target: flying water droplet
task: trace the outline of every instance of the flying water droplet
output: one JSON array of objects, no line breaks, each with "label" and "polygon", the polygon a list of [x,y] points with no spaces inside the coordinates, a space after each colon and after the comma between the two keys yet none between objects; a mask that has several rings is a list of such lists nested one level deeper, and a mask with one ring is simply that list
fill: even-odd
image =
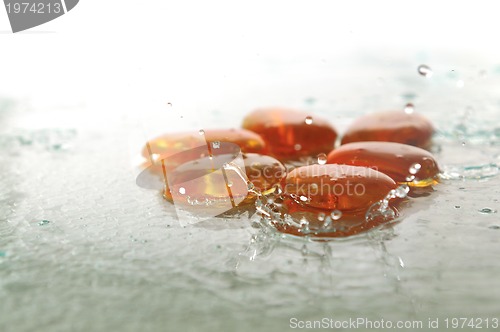
[{"label": "flying water droplet", "polygon": [[44,226],[49,224],[51,222],[48,220],[42,220],[39,222],[38,223],[39,226]]},{"label": "flying water droplet", "polygon": [[320,221],[324,221],[326,216],[324,212],[323,214],[322,212],[318,214],[318,220]]},{"label": "flying water droplet", "polygon": [[321,165],[322,165],[326,164],[327,160],[327,157],[325,153],[322,153],[317,156],[318,158],[318,164]]},{"label": "flying water droplet", "polygon": [[498,225],[492,225],[487,228],[492,229],[496,230],[500,229],[500,226]]},{"label": "flying water droplet", "polygon": [[220,147],[220,143],[221,145],[220,141],[214,141],[213,143],[212,141],[212,147],[215,149],[219,149]]},{"label": "flying water droplet", "polygon": [[411,103],[407,103],[409,104],[406,104],[404,108],[404,112],[407,114],[411,114],[414,113],[414,105]]},{"label": "flying water droplet", "polygon": [[297,151],[301,150],[302,146],[299,144],[295,144],[294,149]]},{"label": "flying water droplet", "polygon": [[428,78],[432,77],[433,73],[430,67],[424,64],[423,64],[418,67],[418,73],[423,76],[427,78]]},{"label": "flying water droplet", "polygon": [[202,129],[200,129],[199,132],[200,135],[204,135],[205,133],[206,132]]},{"label": "flying water droplet", "polygon": [[180,191],[178,192],[183,195],[187,192],[186,191],[184,187],[180,187],[178,191]]},{"label": "flying water droplet", "polygon": [[313,122],[313,120],[311,116],[307,116],[305,119],[305,123],[308,125],[311,125]]}]

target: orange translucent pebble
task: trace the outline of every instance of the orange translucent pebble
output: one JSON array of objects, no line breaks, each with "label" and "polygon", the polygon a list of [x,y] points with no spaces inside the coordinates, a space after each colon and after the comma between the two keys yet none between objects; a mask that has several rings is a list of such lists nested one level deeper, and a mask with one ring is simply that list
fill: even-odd
[{"label": "orange translucent pebble", "polygon": [[169,183],[177,184],[165,191],[165,199],[186,205],[206,205],[206,209],[210,209],[210,206],[216,206],[220,203],[231,201],[235,206],[250,203],[256,198],[249,190],[247,180],[253,184],[254,188],[263,193],[269,193],[274,191],[276,185],[282,182],[286,176],[286,168],[277,160],[269,156],[254,154],[243,154],[244,170],[232,164],[235,156],[228,154],[223,154],[203,158],[185,163],[179,166],[169,174]]},{"label": "orange translucent pebble", "polygon": [[363,166],[372,168],[388,175],[395,181],[401,183],[406,183],[411,186],[426,186],[434,183],[437,177],[439,170],[437,163],[431,153],[423,149],[405,144],[390,142],[358,142],[343,145],[328,154],[327,163],[332,164],[343,164],[357,166]]},{"label": "orange translucent pebble", "polygon": [[256,110],[245,117],[242,127],[257,133],[264,139],[268,148],[268,153],[281,160],[296,160],[301,157],[310,156],[315,156],[320,153],[328,153],[334,146],[337,136],[336,130],[325,120],[320,117],[312,116],[308,113],[293,110],[278,108],[268,108]]},{"label": "orange translucent pebble", "polygon": [[350,212],[365,211],[374,203],[386,197],[389,192],[397,187],[397,184],[387,175],[367,167],[363,167],[332,164],[324,165],[312,165],[300,167],[295,169],[289,173],[286,179],[285,192],[301,202],[305,206],[322,209],[333,210],[339,210],[343,213]]},{"label": "orange translucent pebble", "polygon": [[172,133],[163,135],[148,142],[150,150],[147,145],[143,148],[142,155],[148,159],[153,158],[153,160],[161,159],[180,152],[195,148],[201,144],[213,144],[219,142],[229,142],[237,144],[241,149],[242,152],[253,153],[265,153],[265,144],[263,139],[257,134],[251,131],[243,129],[227,129],[207,130],[199,132],[192,132]]},{"label": "orange translucent pebble", "polygon": [[431,122],[421,115],[416,113],[407,113],[403,111],[388,111],[384,112],[379,112],[366,115],[359,118],[348,128],[342,139],[342,144],[363,141],[382,141],[402,143],[423,148],[429,148],[431,144],[431,140],[434,130]]}]

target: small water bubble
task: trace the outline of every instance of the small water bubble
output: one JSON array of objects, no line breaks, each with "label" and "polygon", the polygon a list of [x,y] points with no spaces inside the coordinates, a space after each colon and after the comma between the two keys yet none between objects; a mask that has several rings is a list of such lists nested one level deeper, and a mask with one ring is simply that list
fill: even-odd
[{"label": "small water bubble", "polygon": [[300,196],[299,199],[303,202],[309,201],[307,200],[309,199],[305,196]]},{"label": "small water bubble", "polygon": [[492,229],[496,230],[500,229],[500,226],[498,225],[492,225],[487,228]]},{"label": "small water bubble", "polygon": [[304,218],[302,218],[300,222],[301,231],[305,234],[309,233],[310,231],[309,226],[309,222]]},{"label": "small water bubble", "polygon": [[172,107],[172,103],[170,101],[169,103],[168,101],[167,106]]},{"label": "small water bubble", "polygon": [[490,214],[495,213],[498,211],[493,209],[486,207],[484,209],[483,207],[480,211],[479,209],[479,212],[485,214]]},{"label": "small water bubble", "polygon": [[334,220],[339,220],[342,216],[342,211],[338,210],[335,210],[331,212],[331,218]]},{"label": "small water bubble", "polygon": [[178,190],[181,195],[183,195],[187,192],[186,191],[184,187],[180,187],[179,190]]},{"label": "small water bubble", "polygon": [[457,209],[461,208],[461,206],[459,205],[455,205],[456,210]]},{"label": "small water bubble", "polygon": [[433,73],[430,67],[424,64],[423,64],[418,67],[418,73],[423,76],[428,78],[432,77]]},{"label": "small water bubble", "polygon": [[247,187],[248,190],[251,191],[255,189],[255,187],[253,183],[252,182],[248,182]]},{"label": "small water bubble", "polygon": [[411,103],[407,103],[404,108],[404,112],[407,114],[411,114],[414,113],[414,105]]},{"label": "small water bubble", "polygon": [[302,146],[299,144],[295,144],[294,148],[297,152],[298,151],[302,149]]},{"label": "small water bubble", "polygon": [[305,123],[308,125],[311,125],[313,122],[313,120],[311,116],[307,116],[305,119]]},{"label": "small water bubble", "polygon": [[39,227],[40,226],[44,226],[49,224],[51,222],[48,220],[42,220],[38,222]]},{"label": "small water bubble", "polygon": [[327,157],[325,153],[322,153],[317,156],[318,158],[318,164],[321,165],[322,165],[326,164],[327,160]]},{"label": "small water bubble", "polygon": [[205,133],[206,132],[202,129],[199,130],[199,135],[204,135]]},{"label": "small water bubble", "polygon": [[228,181],[227,184],[228,187],[232,187],[233,186],[233,182],[232,181]]},{"label": "small water bubble", "polygon": [[413,164],[412,164],[409,169],[410,174],[414,174],[413,175],[419,172],[421,168],[421,164],[417,163]]},{"label": "small water bubble", "polygon": [[220,143],[221,145],[220,141],[214,141],[213,143],[212,141],[212,147],[215,149],[219,149],[220,147]]},{"label": "small water bubble", "polygon": [[409,182],[414,181],[416,177],[414,176],[416,175],[411,175],[407,177],[406,176],[406,181]]},{"label": "small water bubble", "polygon": [[318,214],[318,220],[320,221],[324,221],[326,216],[325,213],[322,212]]},{"label": "small water bubble", "polygon": [[456,84],[457,87],[459,88],[463,88],[465,83],[464,82],[463,80],[458,80]]}]

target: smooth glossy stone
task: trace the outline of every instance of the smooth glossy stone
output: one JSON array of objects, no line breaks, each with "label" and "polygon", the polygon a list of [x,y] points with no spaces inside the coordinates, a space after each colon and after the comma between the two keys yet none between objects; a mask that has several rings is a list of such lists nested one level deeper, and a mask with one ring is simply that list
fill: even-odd
[{"label": "smooth glossy stone", "polygon": [[[287,173],[286,168],[277,160],[269,156],[249,153],[243,155],[244,171],[237,165],[231,165],[234,159],[234,155],[220,155],[202,158],[182,164],[176,168],[168,175],[170,184],[176,184],[165,191],[164,195],[167,200],[186,205],[205,205],[209,208],[232,200],[235,206],[251,203],[256,197],[252,190],[265,194],[274,191],[276,185],[282,183]],[[248,181],[254,185],[249,189]],[[231,167],[223,167],[228,163]]]},{"label": "smooth glossy stone", "polygon": [[381,141],[394,142],[411,145],[423,148],[430,148],[431,144],[431,139],[434,132],[434,128],[428,119],[417,113],[407,113],[403,111],[387,111],[368,114],[357,119],[354,122],[347,130],[342,139],[342,144],[363,141]]},{"label": "smooth glossy stone", "polygon": [[374,203],[386,197],[389,192],[397,187],[395,181],[388,176],[371,168],[354,166],[331,164],[324,165],[310,165],[297,168],[290,172],[286,178],[285,193],[291,195],[305,206],[322,209],[331,210],[339,210],[344,213],[345,212],[365,211]]},{"label": "smooth glossy stone", "polygon": [[263,138],[267,145],[268,149],[268,153],[280,160],[296,160],[302,157],[311,156],[315,156],[320,153],[328,153],[334,146],[337,136],[336,130],[323,118],[304,112],[294,110],[279,108],[268,108],[264,109],[259,109],[247,115],[244,120],[242,127],[257,133]]},{"label": "smooth glossy stone", "polygon": [[411,186],[424,186],[429,185],[435,182],[439,173],[439,168],[432,154],[426,150],[416,147],[404,144],[391,142],[357,142],[343,145],[328,154],[327,164],[340,164],[369,167],[388,175],[395,181],[401,183],[406,183]]},{"label": "smooth glossy stone", "polygon": [[143,148],[142,155],[148,159],[157,160],[163,158],[201,146],[206,145],[210,149],[214,149],[220,148],[219,142],[228,142],[237,144],[243,153],[265,153],[265,144],[263,139],[257,134],[251,131],[243,129],[218,129],[216,130],[208,129],[203,131],[195,132],[169,133],[156,138],[149,141],[150,151],[147,145]]}]

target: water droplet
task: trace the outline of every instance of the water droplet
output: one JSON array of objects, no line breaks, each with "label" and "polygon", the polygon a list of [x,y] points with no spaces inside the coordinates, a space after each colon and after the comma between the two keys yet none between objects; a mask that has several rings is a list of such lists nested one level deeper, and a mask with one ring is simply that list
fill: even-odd
[{"label": "water droplet", "polygon": [[299,144],[295,144],[294,149],[297,151],[301,150],[302,146]]},{"label": "water droplet", "polygon": [[492,225],[487,228],[492,229],[496,230],[500,229],[500,226],[498,225]]},{"label": "water droplet", "polygon": [[481,213],[486,214],[490,214],[495,213],[498,211],[493,209],[486,207],[478,211]]},{"label": "water droplet", "polygon": [[48,220],[42,220],[38,222],[39,227],[40,226],[44,226],[49,224],[51,222]]},{"label": "water droplet", "polygon": [[414,105],[411,103],[407,103],[404,108],[404,112],[407,114],[412,114],[414,111]]},{"label": "water droplet", "polygon": [[408,185],[400,185],[395,191],[395,196],[399,198],[403,198],[406,197],[410,189]]},{"label": "water droplet", "polygon": [[405,266],[405,264],[401,257],[398,256],[399,264],[403,269]]},{"label": "water droplet", "polygon": [[183,195],[187,192],[186,191],[184,187],[180,187],[178,191],[180,191],[178,192]]},{"label": "water droplet", "polygon": [[327,160],[327,157],[325,153],[322,153],[317,156],[318,158],[318,164],[322,165],[326,164]]},{"label": "water droplet", "polygon": [[307,256],[309,252],[307,247],[308,246],[304,244],[302,247],[301,252],[303,256]]},{"label": "water droplet", "polygon": [[309,222],[304,218],[302,218],[300,222],[301,231],[305,234],[309,233],[310,231],[309,226]]},{"label": "water droplet", "polygon": [[342,212],[339,210],[335,210],[331,212],[331,218],[334,220],[339,220],[342,216]]},{"label": "water droplet", "polygon": [[305,202],[309,199],[305,196],[300,196],[299,199],[303,202]]},{"label": "water droplet", "polygon": [[170,102],[168,102],[167,105],[171,107],[172,107],[172,103]]},{"label": "water droplet", "polygon": [[214,141],[213,143],[212,141],[212,147],[215,149],[219,149],[220,147],[220,143],[221,145],[220,141]]},{"label": "water droplet", "polygon": [[233,186],[233,182],[229,181],[227,184],[228,187],[232,187]]},{"label": "water droplet", "polygon": [[305,123],[308,125],[311,125],[313,122],[313,120],[311,116],[307,116],[305,119]]},{"label": "water droplet", "polygon": [[414,179],[415,181],[415,175],[411,175],[407,177],[406,176],[406,181],[409,182],[413,181]]},{"label": "water droplet", "polygon": [[461,208],[461,206],[459,205],[455,205],[456,210],[457,209]]},{"label": "water droplet", "polygon": [[251,191],[255,189],[255,187],[253,183],[252,182],[248,182],[247,187],[248,190]]},{"label": "water droplet", "polygon": [[418,72],[419,74],[428,78],[432,77],[433,73],[430,67],[424,64],[423,64],[418,67]]},{"label": "water droplet", "polygon": [[458,80],[456,84],[457,87],[459,88],[463,88],[465,83],[464,82],[463,80]]},{"label": "water droplet", "polygon": [[324,221],[326,216],[324,212],[323,214],[322,212],[318,214],[318,220],[320,221]]},{"label": "water droplet", "polygon": [[418,173],[421,168],[421,165],[418,163],[416,163],[412,165],[411,166],[409,169],[410,174],[414,174]]},{"label": "water droplet", "polygon": [[200,135],[204,135],[205,133],[206,132],[202,129],[200,129],[199,132]]}]

